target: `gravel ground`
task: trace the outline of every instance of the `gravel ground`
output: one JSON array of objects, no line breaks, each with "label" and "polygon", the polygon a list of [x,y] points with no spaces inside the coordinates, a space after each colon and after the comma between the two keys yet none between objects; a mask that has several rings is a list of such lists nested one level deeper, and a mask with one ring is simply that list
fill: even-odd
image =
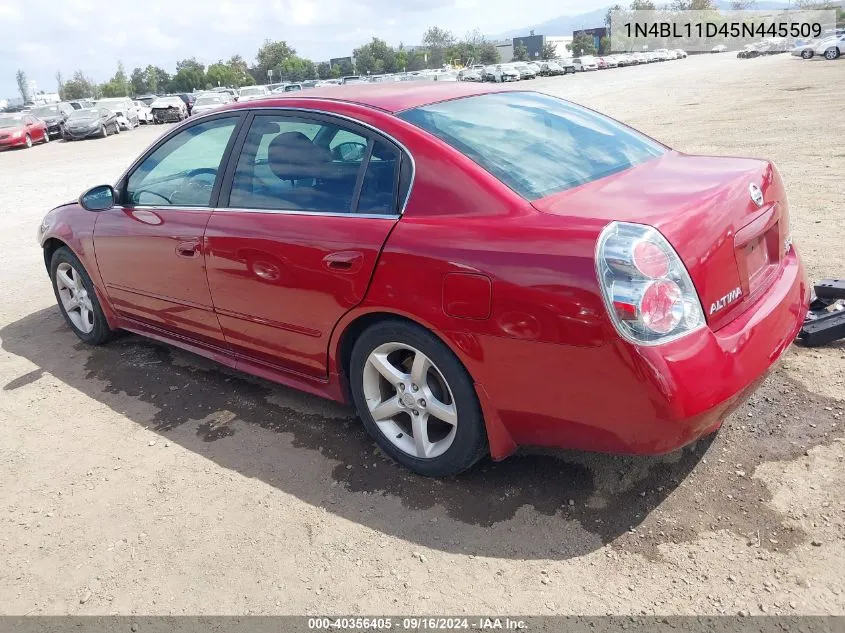
[{"label": "gravel ground", "polygon": [[[575,613],[590,614],[845,613],[845,543],[844,344],[811,351],[794,348],[751,401],[734,413],[717,436],[669,457],[637,459],[577,453],[524,454],[497,464],[485,463],[455,480],[428,480],[407,474],[380,455],[347,409],[213,365],[192,355],[130,335],[93,350],[79,343],[60,318],[34,237],[39,218],[51,207],[77,196],[85,187],[114,180],[131,160],[163,130],[153,126],[101,140],[56,144],[0,154],[0,421],[0,587],[0,614],[364,613]],[[623,120],[683,152],[764,156],[776,160],[790,191],[793,233],[813,279],[845,271],[842,205],[845,195],[841,85],[845,62],[805,61],[782,56],[749,60],[711,55],[655,65],[534,81],[531,86],[567,97]]]}]

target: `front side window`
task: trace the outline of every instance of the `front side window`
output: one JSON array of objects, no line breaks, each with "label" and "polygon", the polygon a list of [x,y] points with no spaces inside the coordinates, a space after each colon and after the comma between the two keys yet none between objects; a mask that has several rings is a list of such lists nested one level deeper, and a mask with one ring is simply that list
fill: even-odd
[{"label": "front side window", "polygon": [[126,198],[129,205],[170,206],[209,206],[213,187],[227,146],[238,121],[238,117],[233,116],[206,121],[186,129],[173,136],[155,150],[129,176],[126,189]]},{"label": "front side window", "polygon": [[537,93],[505,92],[463,98],[416,108],[400,113],[400,117],[438,137],[474,161],[524,198],[534,200],[613,174],[661,155],[665,150],[661,145],[613,120],[563,100]]},{"label": "front side window", "polygon": [[235,208],[344,213],[350,212],[392,214],[396,212],[394,191],[398,173],[398,152],[384,141],[369,138],[341,125],[283,114],[256,115],[246,137],[234,174],[228,206]]}]

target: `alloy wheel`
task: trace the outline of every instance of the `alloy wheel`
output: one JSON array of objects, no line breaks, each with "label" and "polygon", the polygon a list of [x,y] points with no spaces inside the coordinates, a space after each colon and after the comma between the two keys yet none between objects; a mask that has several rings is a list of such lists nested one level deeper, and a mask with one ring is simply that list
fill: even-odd
[{"label": "alloy wheel", "polygon": [[393,342],[380,345],[370,353],[363,371],[363,391],[369,411],[375,423],[386,438],[403,452],[419,459],[433,459],[445,453],[451,446],[456,436],[458,417],[456,402],[451,389],[441,372],[430,358],[417,349],[404,343]]},{"label": "alloy wheel", "polygon": [[32,146],[32,140],[30,135],[28,133],[25,138],[25,144],[27,148],[31,148]]},{"label": "alloy wheel", "polygon": [[55,283],[63,307],[69,319],[78,330],[85,334],[90,333],[94,327],[94,309],[89,295],[84,285],[81,274],[67,262],[62,262],[56,269]]}]

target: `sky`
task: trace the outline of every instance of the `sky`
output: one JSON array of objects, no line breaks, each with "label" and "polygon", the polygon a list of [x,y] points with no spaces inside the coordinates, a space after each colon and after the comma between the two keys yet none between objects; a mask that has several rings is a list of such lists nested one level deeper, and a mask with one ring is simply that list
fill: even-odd
[{"label": "sky", "polygon": [[238,53],[253,64],[256,51],[265,39],[285,40],[301,55],[319,61],[351,54],[352,49],[377,36],[392,44],[418,44],[426,27],[436,24],[460,36],[476,28],[489,35],[538,23],[564,14],[577,14],[604,6],[599,0],[536,0],[524,3],[499,0],[0,0],[0,98],[18,96],[15,74],[21,68],[40,90],[56,91],[56,70],[68,78],[79,68],[99,83],[110,79],[121,59],[129,75],[134,67],[153,64],[173,73],[176,61],[193,56],[206,65]]}]

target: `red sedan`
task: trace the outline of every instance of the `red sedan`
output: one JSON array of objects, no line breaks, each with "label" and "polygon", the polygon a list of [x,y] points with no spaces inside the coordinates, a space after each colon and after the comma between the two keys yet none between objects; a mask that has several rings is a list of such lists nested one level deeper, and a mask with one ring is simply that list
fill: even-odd
[{"label": "red sedan", "polygon": [[0,114],[0,150],[15,147],[23,147],[28,148],[37,142],[49,143],[48,127],[45,122],[25,112]]},{"label": "red sedan", "polygon": [[114,186],[99,186],[45,216],[39,240],[61,311],[76,334],[86,343],[101,344],[120,328],[181,347],[246,372],[328,398],[354,403],[364,424],[383,451],[419,474],[444,475],[461,472],[486,454],[501,460],[522,444],[644,454],[671,451],[712,432],[765,375],[800,330],[810,291],[790,236],[787,198],[777,169],[766,160],[684,155],[600,114],[550,96],[483,84],[419,82],[350,86],[234,105],[176,126],[138,158]]}]

